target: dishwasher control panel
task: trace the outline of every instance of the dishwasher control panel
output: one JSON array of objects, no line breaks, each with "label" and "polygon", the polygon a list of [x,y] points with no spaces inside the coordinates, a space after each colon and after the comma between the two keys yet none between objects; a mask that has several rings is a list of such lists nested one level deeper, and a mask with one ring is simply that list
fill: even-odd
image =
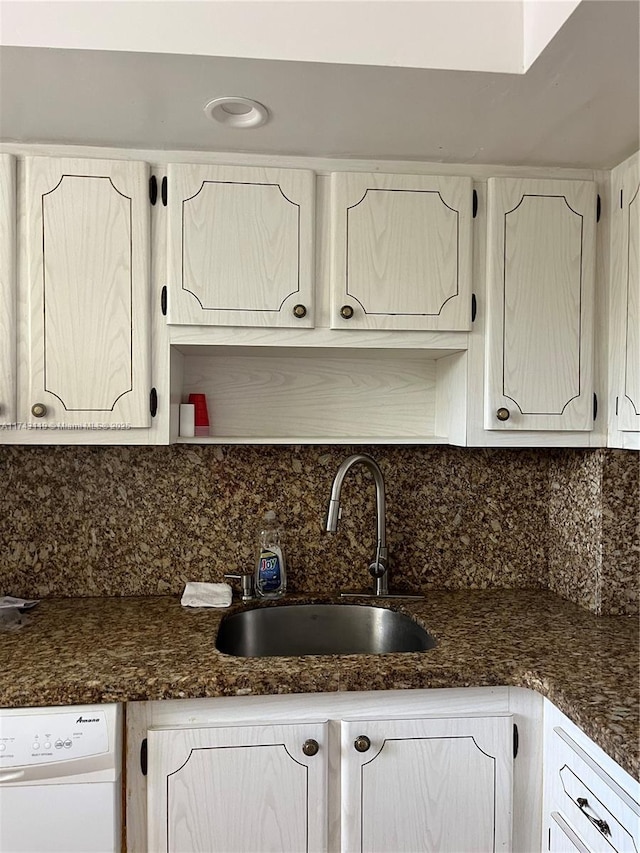
[{"label": "dishwasher control panel", "polygon": [[94,709],[47,713],[45,708],[37,715],[25,711],[22,715],[19,710],[4,713],[0,718],[0,770],[17,767],[38,765],[53,762],[80,759],[107,753],[109,749],[109,729],[106,712]]}]

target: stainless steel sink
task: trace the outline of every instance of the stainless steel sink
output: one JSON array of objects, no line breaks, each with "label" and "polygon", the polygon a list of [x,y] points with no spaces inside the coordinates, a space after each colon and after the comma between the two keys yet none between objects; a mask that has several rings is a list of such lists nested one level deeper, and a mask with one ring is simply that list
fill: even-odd
[{"label": "stainless steel sink", "polygon": [[216,640],[217,649],[226,654],[244,657],[354,654],[379,654],[397,652],[420,652],[436,647],[436,640],[409,617],[391,610],[367,605],[307,604],[267,606],[225,616],[221,623]]}]

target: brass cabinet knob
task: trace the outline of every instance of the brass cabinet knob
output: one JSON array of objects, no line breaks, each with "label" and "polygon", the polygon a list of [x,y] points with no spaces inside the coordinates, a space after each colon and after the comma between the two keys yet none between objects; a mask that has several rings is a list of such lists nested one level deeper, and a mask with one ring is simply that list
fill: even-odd
[{"label": "brass cabinet knob", "polygon": [[45,404],[41,403],[34,403],[31,408],[31,412],[34,417],[40,418],[44,417],[47,413],[47,408]]},{"label": "brass cabinet knob", "polygon": [[313,756],[317,754],[319,750],[319,745],[317,741],[313,739],[308,739],[302,744],[302,749],[303,753],[307,756]]},{"label": "brass cabinet knob", "polygon": [[348,305],[343,305],[340,310],[340,316],[344,319],[351,319],[354,315],[354,310],[352,306]]},{"label": "brass cabinet knob", "polygon": [[502,407],[497,410],[496,415],[498,420],[503,421],[507,421],[510,417],[510,411],[506,408]]},{"label": "brass cabinet knob", "polygon": [[292,308],[293,314],[296,318],[303,318],[306,316],[307,312],[306,306],[302,304],[297,304]]},{"label": "brass cabinet knob", "polygon": [[362,753],[367,751],[371,745],[370,739],[365,735],[361,735],[356,738],[354,742],[354,746],[357,751]]}]

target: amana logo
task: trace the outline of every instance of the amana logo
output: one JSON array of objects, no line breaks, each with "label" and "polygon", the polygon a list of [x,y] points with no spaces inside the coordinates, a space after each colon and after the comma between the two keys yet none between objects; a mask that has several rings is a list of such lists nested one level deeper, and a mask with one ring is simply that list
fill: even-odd
[{"label": "amana logo", "polygon": [[77,719],[76,723],[95,723],[100,722],[100,718],[84,718],[81,716]]}]

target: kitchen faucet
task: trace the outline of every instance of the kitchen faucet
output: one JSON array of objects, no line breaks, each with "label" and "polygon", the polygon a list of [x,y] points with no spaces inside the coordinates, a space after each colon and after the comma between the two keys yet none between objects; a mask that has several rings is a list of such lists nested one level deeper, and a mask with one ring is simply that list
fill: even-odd
[{"label": "kitchen faucet", "polygon": [[366,454],[354,454],[346,459],[339,467],[335,475],[332,487],[325,527],[327,532],[336,532],[341,515],[340,496],[343,482],[346,474],[355,464],[362,464],[370,471],[374,478],[376,493],[376,549],[374,558],[369,567],[369,571],[374,579],[374,596],[389,596],[388,577],[389,573],[388,562],[388,553],[386,543],[386,524],[385,491],[383,474],[376,461],[370,456]]}]

